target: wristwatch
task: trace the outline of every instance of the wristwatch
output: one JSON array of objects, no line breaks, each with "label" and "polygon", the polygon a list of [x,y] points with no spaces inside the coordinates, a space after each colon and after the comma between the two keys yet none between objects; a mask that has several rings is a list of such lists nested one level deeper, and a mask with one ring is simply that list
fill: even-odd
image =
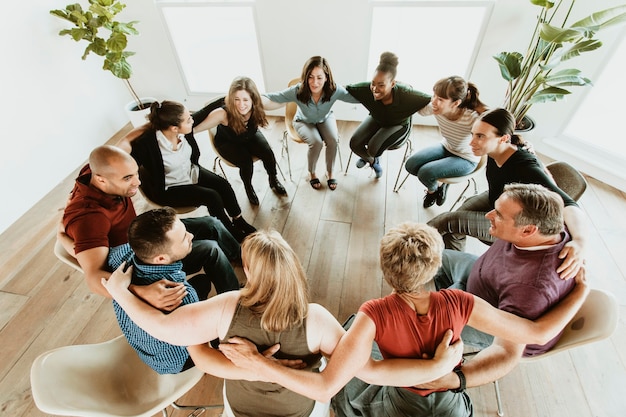
[{"label": "wristwatch", "polygon": [[462,371],[460,366],[456,368],[455,367],[454,371],[457,375],[459,379],[460,383],[460,387],[456,389],[452,389],[451,391],[457,393],[463,392],[466,388],[466,379],[464,374]]}]

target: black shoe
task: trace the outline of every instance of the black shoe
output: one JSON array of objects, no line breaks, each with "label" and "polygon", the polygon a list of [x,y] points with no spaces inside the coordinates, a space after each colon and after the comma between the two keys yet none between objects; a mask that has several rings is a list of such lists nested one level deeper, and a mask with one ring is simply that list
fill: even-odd
[{"label": "black shoe", "polygon": [[434,205],[436,201],[438,196],[438,192],[436,190],[434,193],[430,193],[426,192],[425,197],[424,195],[423,206],[424,208],[428,208]]},{"label": "black shoe", "polygon": [[250,186],[245,186],[245,190],[250,203],[253,205],[259,205],[259,200],[251,184]]},{"label": "black shoe", "polygon": [[255,232],[257,230],[253,226],[246,222],[246,220],[241,216],[233,220],[233,226],[243,232],[244,235],[246,236],[250,234]]},{"label": "black shoe", "polygon": [[269,179],[269,184],[272,189],[276,194],[281,195],[287,195],[287,192],[284,187],[279,181],[276,177],[274,177]]},{"label": "black shoe", "polygon": [[436,202],[437,206],[442,206],[445,202],[447,195],[447,189],[449,185],[450,184],[444,183],[443,184],[439,186],[437,191],[435,194],[437,195]]}]

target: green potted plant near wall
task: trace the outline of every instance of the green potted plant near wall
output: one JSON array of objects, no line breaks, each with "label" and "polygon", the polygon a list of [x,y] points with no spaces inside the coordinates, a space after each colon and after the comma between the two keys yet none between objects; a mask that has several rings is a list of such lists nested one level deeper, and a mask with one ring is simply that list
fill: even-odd
[{"label": "green potted plant near wall", "polygon": [[[532,4],[541,8],[525,55],[518,52],[502,52],[494,56],[499,65],[502,77],[508,82],[504,105],[515,117],[518,129],[527,131],[533,122],[527,115],[530,108],[537,103],[554,102],[562,99],[571,92],[566,88],[573,86],[584,86],[592,84],[591,80],[583,76],[580,70],[573,68],[559,69],[564,62],[581,54],[598,49],[602,44],[595,36],[597,32],[608,27],[620,25],[626,22],[626,4],[596,12],[568,26],[566,24],[576,0],[561,0],[557,1],[541,0],[529,0]],[[570,3],[566,8],[562,3]]]},{"label": "green potted plant near wall", "polygon": [[51,14],[71,23],[73,27],[69,29],[64,29],[59,32],[60,36],[69,36],[77,42],[84,41],[87,45],[82,56],[84,61],[90,53],[102,56],[104,60],[102,68],[110,72],[125,83],[133,99],[126,107],[133,125],[145,123],[145,113],[155,98],[139,98],[130,82],[130,78],[132,74],[132,67],[126,59],[136,53],[127,50],[128,36],[137,35],[138,31],[134,27],[137,21],[123,22],[116,20],[116,16],[127,6],[117,0],[88,0],[90,8],[84,9],[79,3],[69,4],[63,9],[55,9],[50,11]]}]

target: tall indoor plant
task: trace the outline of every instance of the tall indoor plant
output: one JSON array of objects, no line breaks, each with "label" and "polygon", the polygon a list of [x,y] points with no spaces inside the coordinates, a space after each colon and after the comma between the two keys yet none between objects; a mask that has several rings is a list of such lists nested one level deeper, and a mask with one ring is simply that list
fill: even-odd
[{"label": "tall indoor plant", "polygon": [[[524,128],[528,111],[534,104],[560,100],[571,92],[564,87],[591,85],[591,80],[583,76],[580,70],[573,68],[557,70],[565,61],[601,47],[602,43],[594,37],[599,30],[626,23],[626,4],[597,12],[566,27],[567,21],[576,0],[561,0],[557,1],[541,0],[529,0],[532,4],[541,7],[534,30],[525,56],[518,52],[502,52],[494,56],[499,65],[502,76],[508,83],[504,106],[514,114],[518,128]],[[563,4],[569,2],[563,10],[559,10]]]},{"label": "tall indoor plant", "polygon": [[140,110],[144,106],[129,81],[132,74],[132,67],[126,59],[136,53],[127,50],[128,36],[139,34],[134,26],[138,21],[124,22],[117,21],[115,16],[127,6],[117,0],[88,0],[90,7],[86,10],[78,3],[68,5],[63,9],[50,10],[51,14],[72,23],[74,27],[67,29],[63,29],[58,34],[62,36],[66,35],[77,41],[85,41],[87,45],[82,56],[83,61],[91,53],[104,57],[103,69],[109,71],[116,77],[122,79]]}]

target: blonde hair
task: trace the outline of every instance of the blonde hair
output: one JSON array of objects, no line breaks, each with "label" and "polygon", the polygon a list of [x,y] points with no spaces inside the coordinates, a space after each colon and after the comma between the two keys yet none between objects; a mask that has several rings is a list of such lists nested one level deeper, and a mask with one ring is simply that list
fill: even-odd
[{"label": "blonde hair", "polygon": [[261,317],[261,326],[265,331],[280,332],[292,328],[301,324],[308,313],[308,283],[303,267],[294,251],[278,232],[272,231],[259,230],[246,238],[241,245],[243,265],[247,268],[248,276],[252,277],[241,291],[241,305],[248,308],[254,313]]},{"label": "blonde hair", "polygon": [[407,222],[390,229],[381,239],[380,250],[380,262],[384,280],[398,293],[412,293],[421,292],[426,284],[431,281],[441,265],[443,248],[444,248],[443,239],[436,229],[426,224]]}]

